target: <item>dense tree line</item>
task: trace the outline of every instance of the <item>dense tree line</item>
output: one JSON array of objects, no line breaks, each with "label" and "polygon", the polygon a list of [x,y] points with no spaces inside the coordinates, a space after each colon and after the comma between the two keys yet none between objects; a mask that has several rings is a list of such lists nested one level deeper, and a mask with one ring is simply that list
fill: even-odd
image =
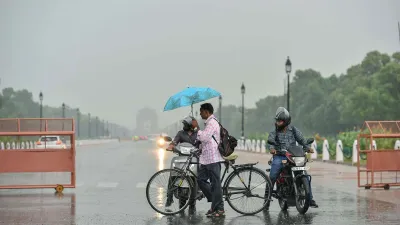
[{"label": "dense tree line", "polygon": [[[40,103],[33,101],[33,97],[32,93],[25,89],[21,90],[14,90],[11,86],[3,89],[0,95],[0,118],[40,118]],[[107,121],[105,121],[92,114],[90,121],[90,133],[89,130],[89,117],[88,113],[83,113],[81,108],[80,110],[79,131],[77,134],[81,138],[89,138],[89,132],[90,134],[90,138],[94,138],[102,136],[124,136],[129,135],[129,130],[126,128],[114,123],[109,122],[107,127]],[[59,107],[52,107],[47,105],[43,105],[43,118],[62,118],[62,102]],[[66,105],[65,110],[65,118],[75,118],[76,130],[77,128],[78,108]]]},{"label": "dense tree line", "polygon": [[[320,72],[310,69],[296,71],[290,85],[290,108],[293,124],[298,127],[307,135],[335,136],[340,132],[354,130],[362,126],[364,120],[400,120],[400,51],[391,55],[375,51],[367,53],[362,62],[347,69],[345,74],[323,77]],[[268,96],[258,101],[255,108],[245,109],[245,136],[263,136],[273,128],[273,120],[276,109],[280,106],[286,107],[286,95]],[[236,137],[241,137],[241,108],[232,105],[222,107],[222,120],[225,127]]]}]

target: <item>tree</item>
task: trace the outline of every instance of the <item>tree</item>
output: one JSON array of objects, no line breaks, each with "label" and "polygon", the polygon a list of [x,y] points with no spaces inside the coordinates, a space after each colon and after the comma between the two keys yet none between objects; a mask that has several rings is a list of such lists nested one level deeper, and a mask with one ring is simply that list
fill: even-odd
[{"label": "tree", "polygon": [[[363,121],[368,120],[400,120],[400,104],[398,103],[400,98],[400,52],[393,53],[391,57],[387,54],[376,51],[370,51],[359,64],[350,66],[345,74],[323,77],[319,72],[312,69],[300,70],[296,71],[291,86],[291,112],[293,124],[298,127],[306,134],[336,135],[340,131],[351,130],[362,125]],[[246,110],[246,126],[247,134],[264,133],[270,131],[273,127],[273,119],[275,114],[275,110],[280,106],[286,106],[286,96],[268,96],[259,100],[256,104],[256,108]],[[230,121],[230,127],[240,130],[240,125],[237,129],[232,123],[241,124],[240,117],[235,121]]]},{"label": "tree", "polygon": [[[0,118],[39,118],[40,114],[40,105],[38,102],[34,102],[32,93],[25,89],[21,90],[14,90],[11,86],[3,89],[0,95]],[[57,107],[53,107],[44,105],[43,108],[43,117],[50,118],[60,118],[62,115],[62,110],[61,106]],[[81,114],[80,121],[80,129],[79,136],[82,138],[88,138],[89,120],[87,114]],[[66,117],[73,118],[75,119],[75,123],[77,123],[77,109],[67,105],[66,108]],[[118,135],[130,134],[127,128],[110,123],[110,126],[114,128]],[[95,133],[96,126],[93,120],[94,117],[92,117],[91,130],[91,137],[94,137]],[[104,128],[104,124],[99,123],[98,129],[99,129],[98,135],[103,134],[101,132]]]},{"label": "tree", "polygon": [[[365,120],[400,120],[400,52],[393,53],[391,57],[387,54],[375,50],[367,53],[360,63],[349,67],[345,74],[323,77],[319,72],[312,69],[297,70],[291,83],[291,112],[293,124],[298,127],[307,135],[313,135],[317,133],[323,136],[332,136],[341,131],[352,130],[356,127],[360,127]],[[255,108],[245,110],[245,135],[258,134],[264,134],[274,128],[273,121],[276,109],[280,106],[286,106],[286,95],[268,96],[257,101]],[[241,108],[233,105],[223,106],[222,112],[223,122],[228,131],[236,137],[240,137],[241,127]]]}]

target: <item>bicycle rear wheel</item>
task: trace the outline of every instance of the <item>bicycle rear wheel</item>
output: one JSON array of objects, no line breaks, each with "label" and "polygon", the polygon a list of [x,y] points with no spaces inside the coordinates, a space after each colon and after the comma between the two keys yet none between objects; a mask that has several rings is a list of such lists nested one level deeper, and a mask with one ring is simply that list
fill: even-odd
[{"label": "bicycle rear wheel", "polygon": [[[272,184],[268,176],[261,170],[257,168],[253,167],[246,167],[248,168],[239,169],[233,175],[228,178],[226,186],[226,199],[231,208],[237,212],[244,215],[252,215],[256,214],[260,212],[265,208],[266,204],[271,197],[271,192]],[[237,204],[235,200],[253,200],[249,203],[246,201],[247,204]],[[242,205],[247,205],[243,207],[239,207]],[[252,208],[254,209],[247,209]]]},{"label": "bicycle rear wheel", "polygon": [[[189,201],[187,201],[182,205],[178,203],[183,202],[179,200],[185,200],[189,199],[191,194],[193,185],[191,180],[181,171],[176,169],[165,169],[159,171],[152,176],[149,181],[146,188],[146,197],[148,202],[153,209],[158,212],[164,215],[173,215],[185,210],[189,203]],[[162,185],[166,185],[168,187],[162,187]],[[151,193],[155,190],[155,195]],[[156,200],[153,203],[154,196]],[[168,204],[168,200],[170,204]]]}]

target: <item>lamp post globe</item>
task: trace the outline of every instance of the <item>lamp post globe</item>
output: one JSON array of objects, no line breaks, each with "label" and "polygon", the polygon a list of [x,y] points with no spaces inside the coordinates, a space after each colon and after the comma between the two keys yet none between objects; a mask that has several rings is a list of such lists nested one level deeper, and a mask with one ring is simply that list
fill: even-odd
[{"label": "lamp post globe", "polygon": [[289,74],[291,73],[292,68],[292,64],[288,55],[285,65],[286,73]]},{"label": "lamp post globe", "polygon": [[285,68],[287,75],[287,109],[290,113],[290,75],[292,68],[292,64],[289,58],[289,56],[288,56],[285,64]]}]

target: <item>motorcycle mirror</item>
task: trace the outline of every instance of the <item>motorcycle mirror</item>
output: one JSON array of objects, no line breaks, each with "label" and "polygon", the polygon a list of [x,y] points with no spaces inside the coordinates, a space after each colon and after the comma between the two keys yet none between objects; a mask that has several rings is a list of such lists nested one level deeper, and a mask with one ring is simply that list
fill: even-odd
[{"label": "motorcycle mirror", "polygon": [[168,142],[172,141],[172,138],[168,136],[164,136],[164,140]]},{"label": "motorcycle mirror", "polygon": [[308,139],[307,139],[306,143],[308,144],[312,144],[314,142],[314,138],[310,138]]},{"label": "motorcycle mirror", "polygon": [[266,142],[271,145],[277,146],[277,143],[275,141],[269,140]]}]

